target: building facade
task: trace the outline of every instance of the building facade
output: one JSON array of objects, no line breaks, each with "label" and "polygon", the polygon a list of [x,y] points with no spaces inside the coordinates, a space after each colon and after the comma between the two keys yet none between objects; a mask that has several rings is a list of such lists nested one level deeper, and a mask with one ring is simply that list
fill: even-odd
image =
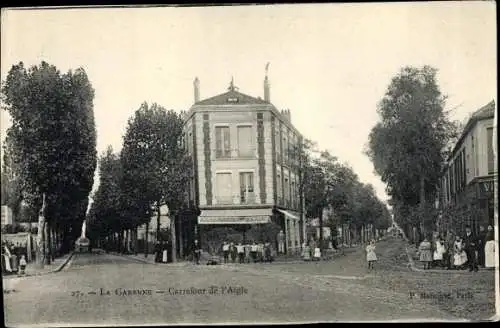
[{"label": "building facade", "polygon": [[[441,201],[444,206],[451,205],[456,206],[466,218],[465,224],[470,225],[473,230],[477,232],[480,226],[494,225],[494,182],[498,177],[496,161],[493,148],[494,144],[494,119],[496,108],[495,101],[491,102],[474,112],[469,119],[448,160],[441,183]],[[463,230],[464,227],[457,227]]]},{"label": "building facade", "polygon": [[[266,75],[264,83],[264,99],[253,97],[239,92],[232,80],[227,92],[204,100],[200,100],[200,81],[196,78],[194,82],[194,104],[185,115],[184,144],[193,160],[192,175],[188,195],[189,201],[198,210],[196,222],[183,222],[182,238],[188,245],[192,240],[193,229],[195,237],[203,241],[203,234],[207,234],[212,228],[229,227],[241,232],[244,236],[247,230],[257,225],[264,229],[271,224],[278,226],[285,236],[285,248],[288,253],[298,250],[304,227],[301,218],[300,172],[299,149],[302,144],[302,136],[292,124],[290,110],[278,111],[270,102],[269,82]],[[273,241],[253,239],[256,242]]]}]

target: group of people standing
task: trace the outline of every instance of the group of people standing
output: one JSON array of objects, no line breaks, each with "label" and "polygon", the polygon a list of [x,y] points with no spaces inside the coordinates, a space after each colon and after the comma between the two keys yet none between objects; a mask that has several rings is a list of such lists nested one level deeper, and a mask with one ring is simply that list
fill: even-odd
[{"label": "group of people standing", "polygon": [[3,243],[1,260],[2,274],[18,274],[23,275],[25,274],[25,270],[27,266],[27,262],[25,254],[22,247],[18,245],[15,246],[11,244]]},{"label": "group of people standing", "polygon": [[430,269],[434,267],[439,267],[447,269],[469,269],[469,271],[478,271],[479,267],[490,268],[494,268],[495,264],[495,257],[494,236],[493,227],[489,225],[486,232],[481,225],[479,235],[474,235],[469,225],[466,228],[465,236],[455,235],[449,231],[443,236],[437,233],[431,238],[426,237],[419,245],[419,256],[420,260],[424,265],[424,269]]},{"label": "group of people standing", "polygon": [[254,242],[251,244],[247,244],[237,243],[230,242],[224,241],[221,248],[224,259],[224,263],[230,263],[228,262],[236,263],[237,260],[238,263],[261,262],[272,262],[273,260],[271,244],[270,242],[262,242],[258,243]]}]

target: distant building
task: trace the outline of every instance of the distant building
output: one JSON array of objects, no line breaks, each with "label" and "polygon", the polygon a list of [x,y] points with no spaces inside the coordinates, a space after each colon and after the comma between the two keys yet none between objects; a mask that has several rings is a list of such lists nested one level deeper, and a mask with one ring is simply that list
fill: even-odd
[{"label": "distant building", "polygon": [[[148,241],[152,242],[156,242],[157,224],[157,215],[158,214],[154,213],[150,220],[149,225]],[[170,228],[170,219],[168,215],[168,206],[161,206],[160,211],[160,229]],[[146,234],[146,224],[145,224],[138,227],[137,232],[138,239],[145,240]]]},{"label": "distant building", "polygon": [[231,80],[228,92],[200,101],[199,79],[194,80],[194,104],[185,116],[184,143],[193,158],[193,174],[188,195],[189,200],[200,211],[193,219],[182,219],[181,238],[185,244],[191,244],[196,234],[200,235],[215,227],[229,227],[240,228],[242,232],[246,228],[256,225],[265,225],[271,222],[278,224],[285,235],[285,247],[288,253],[298,249],[305,227],[301,223],[301,210],[299,188],[299,168],[298,148],[302,143],[302,136],[292,124],[290,110],[279,111],[271,104],[269,83],[267,75],[264,82],[264,99],[254,97],[241,93]]},{"label": "distant building", "polygon": [[[441,191],[440,196],[442,204],[446,206],[451,204],[457,206],[467,218],[466,222],[474,231],[478,231],[480,225],[494,224],[494,205],[493,201],[494,191],[494,182],[498,175],[493,148],[494,117],[496,109],[495,102],[491,102],[474,112],[469,119],[447,162],[445,170],[441,180]],[[457,227],[463,230],[465,227]]]},{"label": "distant building", "polygon": [[13,224],[13,214],[11,209],[6,205],[2,205],[1,208],[1,225],[2,229],[5,225],[9,225]]}]

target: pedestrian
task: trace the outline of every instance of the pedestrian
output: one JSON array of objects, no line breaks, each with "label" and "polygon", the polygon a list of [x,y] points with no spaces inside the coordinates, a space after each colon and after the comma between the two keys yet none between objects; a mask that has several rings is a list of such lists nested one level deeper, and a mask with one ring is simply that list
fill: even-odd
[{"label": "pedestrian", "polygon": [[495,266],[495,241],[493,228],[490,224],[487,229],[487,232],[485,240],[485,255],[484,253],[485,261],[485,267],[488,268],[494,268]]},{"label": "pedestrian", "polygon": [[252,242],[254,243],[251,246],[251,257],[253,262],[255,263],[257,261],[258,245],[257,246],[256,242]]},{"label": "pedestrian", "polygon": [[368,245],[366,247],[366,257],[368,264],[368,269],[370,270],[374,269],[374,264],[377,260],[376,251],[375,253],[376,248],[375,241],[373,238]]},{"label": "pedestrian", "polygon": [[230,251],[232,263],[235,263],[237,256],[237,249],[233,242],[231,242],[230,247]]},{"label": "pedestrian", "polygon": [[310,261],[311,259],[311,250],[309,245],[305,242],[303,244],[302,256],[304,261]]},{"label": "pedestrian", "polygon": [[479,228],[479,232],[477,241],[478,243],[477,247],[478,249],[478,266],[485,268],[485,247],[487,231],[485,231],[484,226],[481,225]]},{"label": "pedestrian", "polygon": [[454,260],[453,258],[454,254],[453,250],[454,248],[454,239],[455,239],[452,231],[448,230],[446,233],[445,242],[445,253],[444,258],[446,262],[445,264],[446,266],[447,271],[448,270],[452,269]]},{"label": "pedestrian", "polygon": [[433,258],[434,264],[443,267],[443,263],[444,255],[446,251],[445,246],[445,244],[440,235],[438,235],[435,240],[435,245],[433,254]]},{"label": "pedestrian", "polygon": [[463,269],[464,266],[467,262],[467,255],[464,249],[464,245],[462,239],[457,234],[454,244],[454,267],[457,269]]},{"label": "pedestrian", "polygon": [[158,240],[155,244],[155,248],[154,249],[155,255],[154,259],[155,263],[159,263],[160,261],[161,245],[159,241]]},{"label": "pedestrian", "polygon": [[229,243],[225,241],[223,244],[222,248],[223,252],[224,259],[224,263],[228,263],[229,255]]},{"label": "pedestrian", "polygon": [[17,249],[18,248],[14,249],[10,258],[12,271],[13,273],[17,273],[18,271],[18,257],[16,253],[17,253]]},{"label": "pedestrian", "polygon": [[236,246],[239,259],[239,263],[241,264],[244,263],[245,257],[245,251],[244,247],[241,242]]},{"label": "pedestrian", "polygon": [[164,242],[163,246],[162,257],[162,261],[163,263],[167,263],[169,259],[168,258],[168,242],[166,245]]},{"label": "pedestrian", "polygon": [[464,243],[465,251],[467,255],[469,271],[471,272],[473,271],[477,272],[478,270],[477,254],[478,252],[478,238],[473,234],[471,229],[470,226],[466,226],[466,233],[463,239]]},{"label": "pedestrian", "polygon": [[424,270],[430,269],[432,260],[432,252],[431,250],[432,246],[427,237],[424,237],[424,240],[420,243],[419,247],[420,257],[420,261],[423,262],[424,266]]},{"label": "pedestrian", "polygon": [[321,250],[318,246],[320,245],[317,245],[314,249],[314,255],[313,257],[315,261],[319,261],[321,258]]},{"label": "pedestrian", "polygon": [[198,266],[200,262],[201,253],[201,249],[199,245],[198,240],[195,240],[194,243],[194,256],[195,262]]},{"label": "pedestrian", "polygon": [[266,242],[264,246],[265,257],[265,261],[270,262],[272,262],[271,246],[270,242]]},{"label": "pedestrian", "polygon": [[25,274],[25,271],[27,264],[25,257],[25,255],[21,255],[21,258],[19,262],[20,268],[20,274],[23,275]]},{"label": "pedestrian", "polygon": [[265,258],[265,255],[264,244],[265,243],[261,242],[258,245],[258,250],[259,260],[260,262],[264,262]]}]

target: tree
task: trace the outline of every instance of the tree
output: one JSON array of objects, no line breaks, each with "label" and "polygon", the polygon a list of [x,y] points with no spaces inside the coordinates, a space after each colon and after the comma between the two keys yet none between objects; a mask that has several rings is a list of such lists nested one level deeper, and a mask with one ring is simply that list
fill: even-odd
[{"label": "tree", "polygon": [[115,154],[111,146],[109,146],[101,156],[99,162],[99,166],[100,184],[94,196],[94,201],[92,204],[89,215],[89,236],[93,240],[102,238],[108,236],[112,233],[119,232],[123,226],[124,221],[122,215],[124,210],[121,200],[122,194],[120,186],[122,175],[122,169],[119,154]]},{"label": "tree", "polygon": [[[124,172],[124,187],[125,193],[131,195],[130,200],[142,206],[146,210],[144,219],[148,222],[154,210],[157,214],[157,232],[160,232],[160,208],[163,204],[168,206],[171,225],[172,243],[175,248],[175,218],[178,212],[185,204],[185,193],[190,175],[191,160],[186,153],[180,142],[182,134],[183,122],[182,116],[172,110],[167,110],[155,103],[150,106],[144,102],[129,121],[121,155]],[[173,255],[175,260],[175,249]]]},{"label": "tree", "polygon": [[[387,185],[388,194],[397,202],[403,204],[408,209],[415,211],[415,207],[419,206],[421,219],[427,202],[434,199],[442,167],[448,154],[446,147],[450,138],[456,133],[454,125],[448,118],[448,113],[444,111],[446,97],[442,95],[437,84],[436,77],[437,70],[427,65],[422,68],[404,67],[392,80],[386,92],[377,109],[380,120],[370,132],[367,153],[374,165],[376,172]],[[411,224],[415,225],[419,222],[413,219]]]},{"label": "tree", "polygon": [[[39,221],[42,248],[52,250],[52,247],[45,247],[45,240],[50,244],[55,230],[63,231],[63,248],[67,250],[79,234],[85,214],[89,193],[92,187],[97,158],[96,149],[96,135],[93,110],[94,91],[84,70],[80,68],[62,75],[56,67],[45,62],[27,69],[22,62],[17,65],[12,66],[2,87],[2,93],[5,103],[5,107],[12,119],[12,125],[7,132],[8,138],[12,138],[12,153],[20,160],[15,162],[19,165],[17,173],[22,183],[22,187],[26,202],[37,209],[43,208]],[[42,259],[47,258],[47,251],[42,250],[37,258]]]}]

